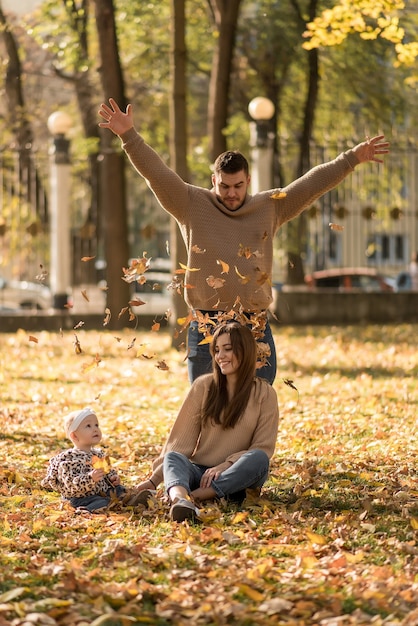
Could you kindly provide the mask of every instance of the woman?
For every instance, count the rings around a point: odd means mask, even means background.
[[[268,476],[269,462],[274,452],[277,437],[279,413],[276,392],[266,381],[256,377],[257,344],[249,328],[237,322],[221,324],[214,332],[211,348],[213,372],[198,378],[193,384],[181,408],[160,457],[153,462],[153,472],[150,479],[139,485],[139,489],[154,489],[164,480],[167,493],[172,503],[170,514],[171,519],[178,522],[199,517],[199,510],[195,503],[219,497],[242,502],[247,488],[261,488]]]

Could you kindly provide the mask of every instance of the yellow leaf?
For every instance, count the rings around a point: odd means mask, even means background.
[[[245,276],[241,274],[240,273],[237,267],[238,266],[235,266],[235,271],[238,276],[239,276],[241,284],[247,284],[251,280],[249,276]]]
[[[323,535],[318,534],[311,531],[306,531],[307,538],[308,538],[311,543],[314,543],[318,545],[326,545],[328,541],[327,540]]]
[[[410,523],[412,528],[415,530],[418,530],[418,518],[414,517],[411,517]]]
[[[225,262],[219,259],[217,261],[218,266],[219,265],[221,265],[222,269],[222,274],[224,273],[228,273],[229,271],[229,265]]]
[[[211,335],[207,335],[204,339],[199,342],[198,345],[204,345],[212,343],[213,339],[213,336]]]
[[[240,584],[239,586],[239,590],[247,596],[256,602],[261,601],[264,599],[264,595],[259,592],[248,585],[244,584]]]
[[[186,271],[193,272],[200,271],[200,268],[191,268],[181,263],[179,263],[180,267],[184,270]]]
[[[102,469],[107,473],[112,469],[111,464],[110,457],[106,455],[102,458],[99,457],[95,455],[93,455],[91,463],[94,469]]]
[[[287,196],[288,195],[284,192],[279,190],[278,192],[273,193],[270,197],[270,198],[275,199],[281,199]]]

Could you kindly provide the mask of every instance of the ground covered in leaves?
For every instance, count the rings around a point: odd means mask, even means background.
[[[355,328],[274,328],[279,360],[276,384],[282,420],[270,479],[260,500],[248,500],[240,510],[220,503],[206,507],[203,525],[171,524],[162,490],[148,511],[117,510],[89,517],[78,516],[60,502],[59,496],[39,487],[50,456],[68,445],[63,436],[62,417],[71,410],[88,405],[96,409],[113,464],[129,486],[147,477],[152,459],[161,446],[189,386],[184,353],[172,350],[169,332],[75,330],[71,333],[1,334],[0,407],[0,626],[33,624],[69,626],[93,625],[168,624],[328,626],[359,624],[416,626],[418,622],[418,489],[417,454],[418,374],[417,325]]]

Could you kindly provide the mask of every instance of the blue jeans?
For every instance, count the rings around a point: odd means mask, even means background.
[[[112,492],[116,491],[116,497],[123,497],[126,492],[126,488],[120,485],[118,485],[113,489],[109,487],[109,489],[104,495],[98,494],[87,496],[78,497],[74,497],[69,499],[70,504],[75,508],[81,507],[91,512],[100,508],[106,507],[110,504],[111,500],[111,496]]]
[[[245,499],[245,489],[250,488],[260,488],[268,478],[269,468],[269,459],[265,451],[254,449],[245,453],[229,468],[222,473],[217,480],[212,481],[211,486],[218,497],[240,502]],[[165,488],[168,493],[172,486],[182,486],[190,493],[199,487],[202,476],[208,467],[195,464],[184,455],[170,450],[164,457],[163,467]]]
[[[188,354],[188,374],[190,383],[193,383],[200,375],[212,372],[212,359],[209,344],[197,345],[204,339],[204,335],[198,331],[198,322],[195,320],[190,323],[188,330],[187,340]],[[270,325],[267,319],[264,336],[257,341],[269,344],[271,354],[267,364],[261,368],[257,369],[257,376],[265,379],[271,384],[274,382],[277,368],[276,349]]]

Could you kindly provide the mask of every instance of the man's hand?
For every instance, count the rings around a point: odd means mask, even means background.
[[[98,113],[105,121],[98,124],[101,127],[110,129],[116,135],[120,136],[129,130],[134,127],[132,105],[128,104],[126,111],[126,113],[121,110],[114,99],[110,98],[109,101],[110,106],[102,102]]]
[[[383,163],[383,160],[376,155],[383,155],[389,153],[389,142],[384,141],[384,135],[379,135],[372,138],[368,138],[363,142],[354,147],[353,151],[357,157],[360,163],[371,161],[379,163]]]

